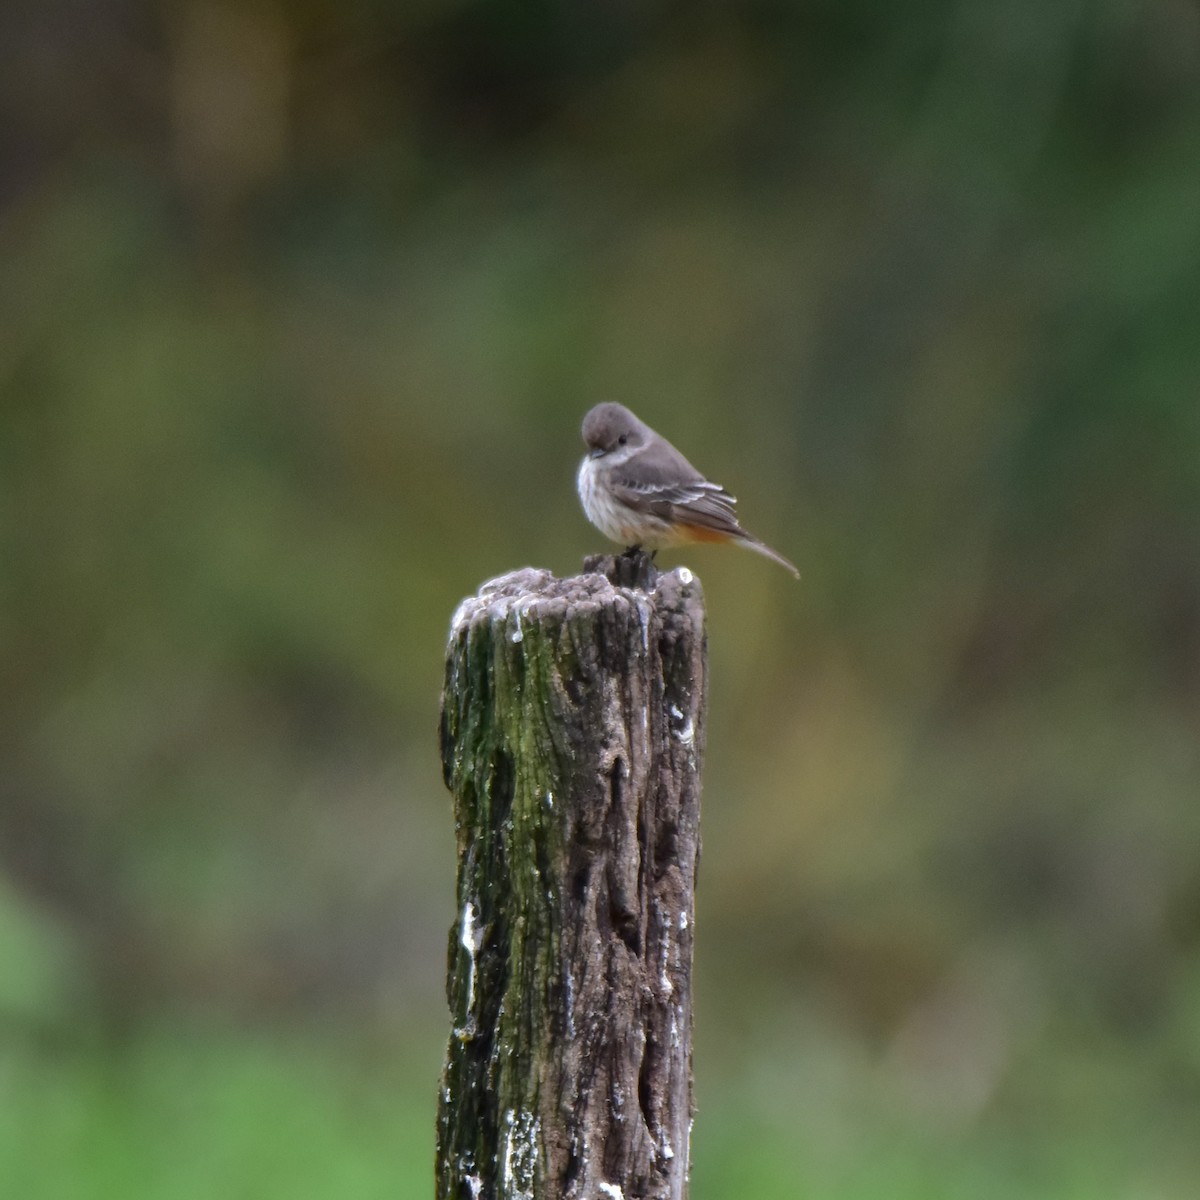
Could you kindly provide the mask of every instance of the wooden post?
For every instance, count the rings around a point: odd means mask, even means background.
[[[458,853],[457,916],[449,941],[448,999],[453,1018],[438,1108],[437,1200],[682,1200],[686,1197],[691,1116],[691,972],[706,668],[703,594],[686,568],[659,575],[647,558],[589,558],[582,576],[564,580],[529,568],[492,581],[461,605],[452,622],[440,727],[445,781],[453,794]]]

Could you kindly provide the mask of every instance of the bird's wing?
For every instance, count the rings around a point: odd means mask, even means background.
[[[720,486],[700,478],[684,482],[624,479],[617,477],[611,481],[612,489],[619,500],[636,509],[644,509],[665,520],[712,529],[720,532],[739,536],[744,533],[736,518],[736,498]]]

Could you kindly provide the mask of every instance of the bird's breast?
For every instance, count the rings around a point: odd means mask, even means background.
[[[650,549],[663,548],[673,543],[671,526],[665,521],[645,511],[637,511],[616,498],[607,484],[607,465],[586,457],[581,464],[577,479],[578,491],[583,509],[591,523],[611,540],[623,545],[642,545]]]

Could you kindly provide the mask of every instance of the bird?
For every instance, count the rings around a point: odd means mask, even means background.
[[[622,404],[607,401],[589,409],[582,422],[582,438],[588,450],[579,467],[577,485],[583,509],[590,522],[608,538],[634,551],[640,548],[653,551],[695,543],[735,543],[770,558],[799,578],[801,573],[788,559],[745,530],[736,518],[736,498],[719,485],[706,479],[675,447]]]

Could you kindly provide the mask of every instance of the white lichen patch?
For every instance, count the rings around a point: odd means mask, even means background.
[[[544,593],[555,578],[549,571],[527,568],[486,581],[475,596],[466,598],[458,605],[451,622],[450,639],[458,637],[466,628],[480,619],[502,623],[508,620],[510,612],[517,611],[518,631],[520,617],[537,608],[539,604],[553,604],[555,598]]]
[[[450,634],[451,638],[455,637],[465,625],[469,623],[479,605],[478,597],[467,597],[458,605],[452,617],[451,622]]]
[[[677,576],[682,584],[687,585],[693,582],[694,575],[688,568],[680,566],[676,571]]]
[[[540,1121],[534,1114],[527,1111],[517,1113],[510,1109],[505,1114],[506,1133],[504,1145],[501,1193],[505,1200],[533,1200],[533,1190],[538,1152],[538,1141],[540,1133]]]
[[[624,1200],[624,1194],[622,1188],[618,1185],[606,1182],[600,1182],[597,1187],[601,1193],[613,1200]]]
[[[674,990],[669,974],[669,966],[671,943],[668,934],[673,922],[668,919],[668,915],[664,912],[661,906],[656,905],[659,912],[660,926],[663,932],[659,955],[659,982],[664,996],[670,996]]]
[[[673,728],[672,732],[676,739],[687,745],[693,744],[695,735],[693,721],[677,705],[671,704],[669,711],[672,717],[679,725]]]
[[[478,1200],[483,1188],[482,1179],[475,1169],[474,1153],[468,1152],[457,1157],[455,1164],[455,1168],[459,1177],[469,1190],[472,1200]]]
[[[503,615],[498,613],[496,619],[507,620],[510,616],[513,627],[510,636],[511,641],[515,644],[521,643],[525,637],[522,622],[538,616],[539,610],[544,609],[547,603],[553,603],[546,598],[536,595],[529,595],[517,599],[511,603],[511,608],[503,609]]]
[[[639,612],[641,619],[641,626],[643,650],[643,654],[648,657],[649,651],[649,638],[652,613],[648,604],[639,603]]]
[[[459,932],[459,943],[467,954],[468,963],[466,1004],[465,1009],[465,1026],[455,1030],[457,1036],[464,1040],[474,1035],[474,1025],[473,1012],[475,997],[476,957],[482,944],[482,933],[476,926],[477,911],[473,903],[468,901],[464,906],[460,919]]]

